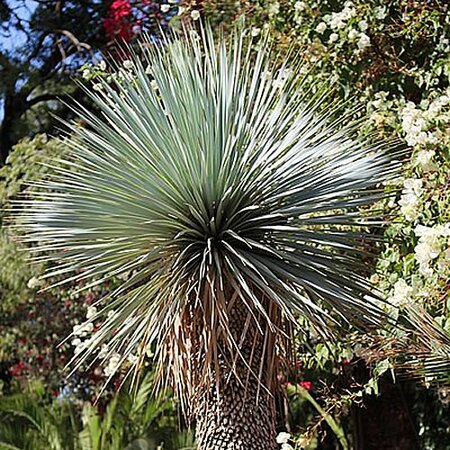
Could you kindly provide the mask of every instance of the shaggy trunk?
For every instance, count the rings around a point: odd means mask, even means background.
[[[246,307],[238,299],[228,312],[230,331],[235,342],[240,343],[239,347],[241,356],[237,356],[223,341],[219,340],[218,362],[212,364],[219,369],[213,369],[214,376],[219,372],[219,379],[207,389],[203,388],[198,392],[197,405],[194,411],[196,422],[196,432],[199,450],[271,450],[277,448],[275,437],[275,396],[266,387],[273,385],[267,355],[267,347],[273,344],[273,334],[268,332],[263,336],[256,326],[253,318],[249,316]],[[231,370],[229,362],[235,360],[235,371]]]

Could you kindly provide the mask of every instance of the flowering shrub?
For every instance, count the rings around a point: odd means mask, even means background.
[[[398,138],[407,151],[403,154],[404,170],[402,176],[385,189],[389,197],[381,201],[382,215],[391,221],[384,231],[385,244],[373,244],[378,256],[376,263],[368,260],[367,274],[374,286],[384,292],[390,303],[386,311],[394,318],[410,305],[418,305],[430,312],[444,329],[450,332],[450,168],[450,16],[447,3],[438,1],[378,0],[238,1],[184,1],[180,9],[175,1],[159,2],[117,0],[112,2],[104,24],[108,39],[131,40],[142,30],[151,28],[152,20],[166,21],[175,14],[182,12],[186,20],[197,21],[201,18],[229,27],[243,15],[255,43],[267,32],[282,54],[292,46],[301,48],[312,79],[332,80],[338,98],[366,107],[354,113],[369,118],[363,125],[388,138]],[[351,405],[362,401],[367,394],[378,393],[378,379],[394,372],[395,361],[385,355],[371,359],[370,374],[362,381],[353,375],[377,339],[385,337],[386,333],[380,330],[375,337],[361,335],[357,330],[349,330],[346,339],[326,344],[306,322],[301,322],[304,333],[295,344],[299,362],[291,374],[281,374],[293,409],[297,403],[308,413],[291,418],[292,435],[280,434],[279,443],[282,448],[315,448],[317,441],[315,425],[325,417],[299,394],[302,388],[330,414],[345,418]],[[2,333],[2,360],[11,361],[10,372],[14,377],[22,377],[34,370],[52,371],[47,350],[61,335],[44,334],[44,343],[27,355],[31,333],[28,327],[26,332],[15,330]],[[36,321],[41,330],[48,319],[35,320],[27,299],[35,298],[38,272],[26,268],[11,240],[3,235],[0,252],[4,268],[15,266],[14,276],[9,276],[4,292],[21,299],[31,311],[30,328]],[[75,335],[57,353],[65,358],[87,345],[90,330],[79,326],[84,317],[93,315],[92,298],[100,293],[71,294],[70,288],[62,297],[58,293],[54,298],[56,304],[66,306],[65,314],[72,322],[64,324],[66,332],[74,331]],[[428,401],[433,407],[429,414],[418,413],[417,418],[423,448],[446,449],[449,444],[446,430],[444,401]],[[113,73],[104,62],[97,66],[84,68],[84,78],[109,77],[113,83],[132,76],[132,69],[125,62],[119,71]],[[99,372],[102,380],[115,370],[121,355],[102,349],[99,356],[104,357],[104,368]],[[1,193],[18,183],[20,176],[14,175],[8,183],[0,186]],[[21,350],[12,358],[11,353],[18,342]],[[69,396],[74,387],[60,391]],[[438,395],[443,399],[443,388],[437,388]],[[46,318],[57,314],[50,308]],[[101,89],[100,84],[94,84],[94,89]]]
[[[81,292],[82,283],[69,283],[62,286],[56,286],[59,279],[43,280],[39,278],[43,273],[44,266],[28,264],[29,250],[17,243],[17,239],[11,228],[7,228],[2,225],[0,232],[0,307],[1,324],[0,331],[0,364],[6,369],[1,378],[8,384],[19,385],[38,378],[43,381],[48,393],[61,398],[95,398],[109,376],[107,370],[103,371],[98,364],[67,379],[64,367],[82,346],[81,337],[86,339],[90,330],[79,326],[96,309],[91,305],[106,293],[94,286]],[[6,165],[0,169],[0,192],[2,221],[9,224],[14,218],[7,213],[12,201],[25,195],[30,183],[43,178],[51,168],[43,163],[60,156],[63,151],[63,146],[60,142],[50,139],[45,135],[37,135],[33,140],[27,139],[16,145],[10,154]],[[71,332],[75,332],[73,338],[62,342]]]
[[[164,28],[172,17],[178,13],[178,0],[168,0],[165,2],[162,0],[113,0],[109,7],[107,17],[103,20],[103,24],[107,39],[111,41],[117,40],[126,42],[130,42],[135,36],[144,31],[150,31],[154,33],[158,33],[158,26]]]
[[[252,2],[245,1],[217,3],[212,0],[200,2],[185,2],[185,17],[192,20],[191,13],[196,10],[205,19],[229,28],[231,23],[245,16],[246,27],[254,38],[255,46],[265,33],[283,53],[300,49],[308,69],[307,78],[328,80],[335,88],[336,96],[347,101],[350,109],[352,104],[366,106],[354,114],[367,117],[362,127],[389,139],[396,138],[405,150],[401,156],[404,164],[402,176],[386,188],[387,198],[378,205],[390,225],[383,230],[385,244],[372,243],[372,250],[379,255],[376,261],[367,260],[366,274],[376,288],[383,292],[391,306],[386,306],[387,313],[400,321],[404,311],[412,305],[421,307],[433,315],[437,323],[450,333],[450,139],[450,17],[448,3],[435,1],[421,2],[402,0],[387,2],[380,0],[313,0],[303,1],[283,0]],[[373,336],[361,335],[358,331],[347,330],[347,337],[333,344],[324,343],[308,324],[302,322],[303,335],[298,338],[299,366],[290,374],[285,375],[293,387],[312,381],[314,388],[311,395],[319,399],[325,410],[344,415],[350,404],[361,401],[366,394],[377,393],[379,378],[393,372],[396,361],[374,350],[380,341],[392,335],[392,330],[381,330]],[[448,441],[437,437],[446,428],[443,423],[427,424],[428,416],[419,414],[422,422],[418,423],[423,448],[446,448]],[[356,380],[353,374],[363,358],[371,360],[369,376],[362,380]],[[305,433],[312,439],[297,445],[301,448],[314,445],[314,434]],[[438,403],[434,407],[441,412],[445,405]],[[395,336],[404,336],[396,330]]]

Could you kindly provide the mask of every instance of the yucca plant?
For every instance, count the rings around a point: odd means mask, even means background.
[[[102,81],[102,90],[88,93],[102,114],[95,115],[80,105],[73,106],[85,125],[69,124],[68,153],[51,178],[37,185],[36,198],[26,204],[20,222],[41,258],[56,263],[47,275],[66,274],[71,280],[92,277],[97,282],[128,274],[122,285],[103,300],[104,307],[91,321],[108,316],[75,360],[80,364],[106,344],[109,355],[120,354],[122,362],[131,354],[136,355],[138,368],[149,345],[154,345],[162,381],[172,384],[187,415],[195,418],[199,449],[269,450],[275,448],[275,394],[277,368],[289,357],[289,338],[298,314],[306,316],[324,336],[341,319],[364,325],[379,325],[385,318],[364,277],[358,274],[369,217],[360,209],[383,196],[380,184],[396,174],[399,165],[387,154],[388,147],[369,136],[357,137],[358,123],[350,121],[339,106],[330,102],[326,89],[313,83],[306,89],[301,60],[293,57],[287,62],[277,61],[265,40],[253,44],[237,29],[227,41],[216,42],[210,29],[200,31],[188,30],[180,38],[166,39],[162,46],[143,41],[140,57],[131,55],[133,74],[125,73],[120,83],[112,87]]]

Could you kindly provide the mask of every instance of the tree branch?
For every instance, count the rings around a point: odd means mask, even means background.
[[[55,100],[62,100],[70,98],[70,96],[69,95],[61,94],[53,94],[47,93],[32,98],[26,101],[27,109],[33,106],[38,103]]]

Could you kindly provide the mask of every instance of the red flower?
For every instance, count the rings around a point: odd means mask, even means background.
[[[130,20],[130,16],[132,15],[132,8],[130,2],[126,0],[115,0],[111,5],[109,9],[108,17],[103,20],[103,24],[107,37],[112,40],[117,39],[129,41],[133,38],[134,34],[132,28],[133,26]]]
[[[120,19],[121,18],[130,16],[132,12],[132,9],[130,4],[129,1],[125,0],[115,0],[111,5],[109,12],[112,17],[116,19]]]
[[[119,21],[115,19],[109,18],[103,19],[103,24],[107,37],[112,40],[115,39],[120,39],[128,42],[133,38],[134,34],[131,23],[124,21]]]
[[[314,384],[310,381],[302,381],[298,383],[300,387],[301,387],[309,391],[310,390],[312,389],[313,385]]]

